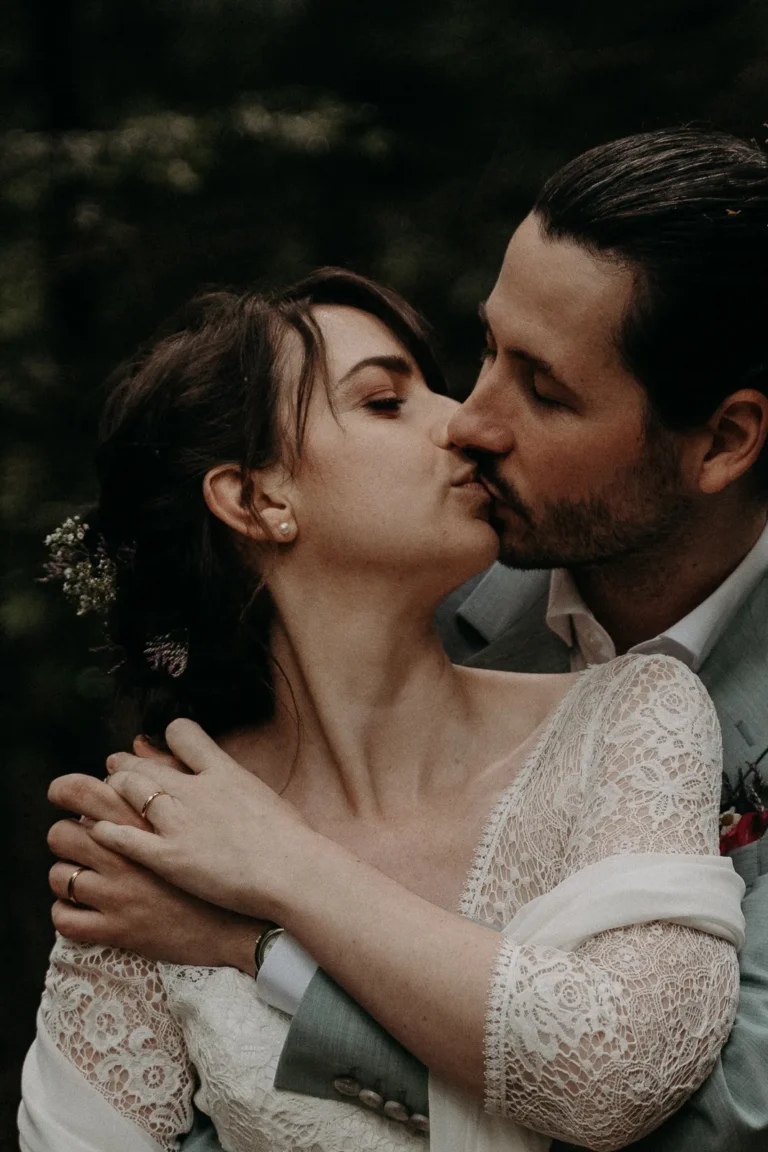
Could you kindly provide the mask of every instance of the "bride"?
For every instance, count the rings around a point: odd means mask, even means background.
[[[99,452],[100,500],[87,525],[75,520],[53,537],[65,586],[85,607],[105,605],[120,690],[136,706],[139,729],[187,766],[121,754],[109,758],[110,784],[144,819],[139,828],[101,821],[89,828],[88,870],[56,864],[62,893],[95,910],[81,910],[81,938],[98,937],[100,871],[116,850],[213,906],[221,956],[242,969],[180,966],[115,948],[56,939],[26,1073],[20,1123],[23,1152],[173,1149],[192,1124],[193,1102],[211,1117],[226,1150],[388,1150],[418,1147],[415,1126],[338,1101],[275,1091],[274,1073],[289,1021],[255,995],[252,949],[266,919],[286,927],[344,988],[430,1068],[431,1146],[436,1149],[546,1148],[553,1136],[601,1150],[622,1147],[663,1122],[707,1077],[732,1025],[737,1000],[741,881],[716,853],[721,754],[715,710],[696,677],[671,657],[634,655],[571,676],[522,675],[451,666],[431,623],[438,602],[497,555],[487,492],[445,433],[453,409],[418,317],[397,297],[358,277],[331,269],[271,298],[215,292],[195,301],[181,322],[125,371],[107,403]]]

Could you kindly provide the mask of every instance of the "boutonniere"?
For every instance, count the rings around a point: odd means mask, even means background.
[[[768,754],[768,747],[758,758],[738,770],[735,783],[726,780],[723,788],[720,819],[720,854],[725,855],[736,849],[758,840],[768,831],[768,781],[759,768],[760,763]]]

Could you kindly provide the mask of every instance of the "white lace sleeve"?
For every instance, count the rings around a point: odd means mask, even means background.
[[[653,1129],[684,1102],[708,1075],[732,1026],[738,998],[738,965],[734,947],[720,939],[676,925],[657,923],[606,932],[591,939],[574,953],[505,941],[500,950],[491,983],[486,1034],[486,1108],[510,1117],[536,1131],[598,1150],[619,1149]],[[579,762],[580,775],[561,879],[608,855],[642,852],[716,854],[722,742],[715,710],[699,679],[678,661],[665,657],[628,656],[584,673],[574,692],[577,706],[566,713],[562,743]]]
[[[77,944],[58,936],[52,954],[41,1005],[42,1020],[56,1047],[117,1112],[147,1132],[165,1150],[176,1152],[179,1138],[192,1127],[193,1073],[180,1027],[170,1014],[158,965],[132,953],[110,947]]]

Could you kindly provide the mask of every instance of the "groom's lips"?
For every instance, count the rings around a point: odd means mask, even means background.
[[[494,500],[499,503],[505,504],[505,499],[496,486],[482,475],[478,475],[477,479],[485,488]]]
[[[492,516],[503,511],[509,512],[529,523],[530,518],[526,510],[520,507],[515,499],[506,494],[490,480],[481,474],[476,477],[489,493],[493,501],[491,510]]]

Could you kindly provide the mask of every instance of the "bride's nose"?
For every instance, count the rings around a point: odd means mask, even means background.
[[[440,396],[440,409],[436,414],[432,427],[432,438],[437,447],[448,449],[453,447],[451,438],[448,432],[450,422],[456,411],[460,406],[459,402],[447,396]]]

